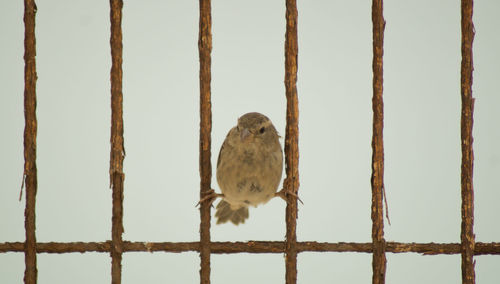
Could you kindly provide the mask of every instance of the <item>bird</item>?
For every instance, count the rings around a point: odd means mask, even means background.
[[[277,190],[281,180],[283,168],[283,154],[280,142],[280,137],[276,129],[268,117],[258,112],[249,112],[238,118],[237,125],[229,131],[221,147],[217,162],[217,181],[222,193],[217,196],[222,197],[216,208],[217,225],[230,221],[235,225],[243,224],[249,216],[249,206],[256,206],[266,203],[275,196],[279,196]]]

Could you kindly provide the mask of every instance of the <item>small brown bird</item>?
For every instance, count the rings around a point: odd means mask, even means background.
[[[221,189],[223,198],[219,203],[216,210],[217,224],[225,223],[229,221],[236,225],[243,223],[249,216],[248,206],[256,207],[267,202],[275,196],[282,176],[283,156],[278,133],[269,118],[259,113],[253,112],[241,116],[238,120],[238,124],[230,130],[220,150],[217,165],[217,181]]]

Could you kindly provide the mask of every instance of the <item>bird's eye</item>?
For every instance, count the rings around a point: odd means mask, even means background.
[[[260,134],[263,134],[265,131],[265,127],[261,127],[259,131]]]

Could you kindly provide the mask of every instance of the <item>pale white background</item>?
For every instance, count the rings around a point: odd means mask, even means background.
[[[403,242],[460,242],[460,0],[388,1],[384,4],[386,23],[384,69],[386,187],[392,225],[385,227],[386,240]],[[198,1],[125,1],[123,12],[123,85],[126,158],[125,162],[124,239],[135,241],[198,241],[199,211],[194,206],[199,198],[198,148]],[[36,25],[37,44],[38,150],[37,241],[103,241],[111,239],[111,193],[108,176],[110,121],[109,1],[39,1]],[[300,113],[300,195],[305,204],[299,206],[298,240],[370,242],[371,235],[370,202],[372,91],[371,1],[299,1],[299,62],[298,85]],[[284,63],[285,1],[212,1],[213,22],[212,85],[213,127],[212,161],[214,165],[222,140],[240,115],[257,110],[269,116],[283,136],[285,124]],[[478,242],[499,241],[500,161],[500,86],[497,79],[500,74],[500,2],[493,0],[475,2],[474,80],[473,93],[476,100],[474,131],[475,169],[475,231]],[[17,201],[23,170],[23,1],[0,1],[0,229],[0,242],[24,240],[24,201]],[[123,258],[123,283],[199,283],[199,256],[195,253],[126,253]],[[371,283],[371,254],[350,253],[303,253],[298,256],[298,283]],[[110,258],[106,253],[38,254],[38,283],[110,283]],[[280,254],[212,255],[212,283],[284,283],[284,257]],[[460,256],[426,256],[388,253],[387,283],[460,283]],[[240,226],[212,224],[213,241],[284,240],[284,201],[276,199],[259,208],[251,208],[249,222]],[[0,254],[0,283],[22,283],[24,267],[23,253]],[[500,256],[476,256],[476,283],[497,283],[500,278]],[[219,190],[214,177],[213,188]]]

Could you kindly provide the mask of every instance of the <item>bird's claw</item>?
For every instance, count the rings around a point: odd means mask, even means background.
[[[293,196],[297,198],[298,202],[299,200],[301,204],[304,204],[300,198],[296,193],[288,191],[283,188],[283,189],[275,193],[274,197],[279,197],[281,198],[288,203],[289,201],[289,199],[287,197],[288,194]]]
[[[216,193],[213,189],[209,189],[211,190],[202,198],[199,201],[196,205],[195,207],[197,207],[204,202],[209,201],[209,206],[212,206],[212,204],[215,200],[215,199],[219,197],[223,198],[224,196],[224,194],[222,194]]]

